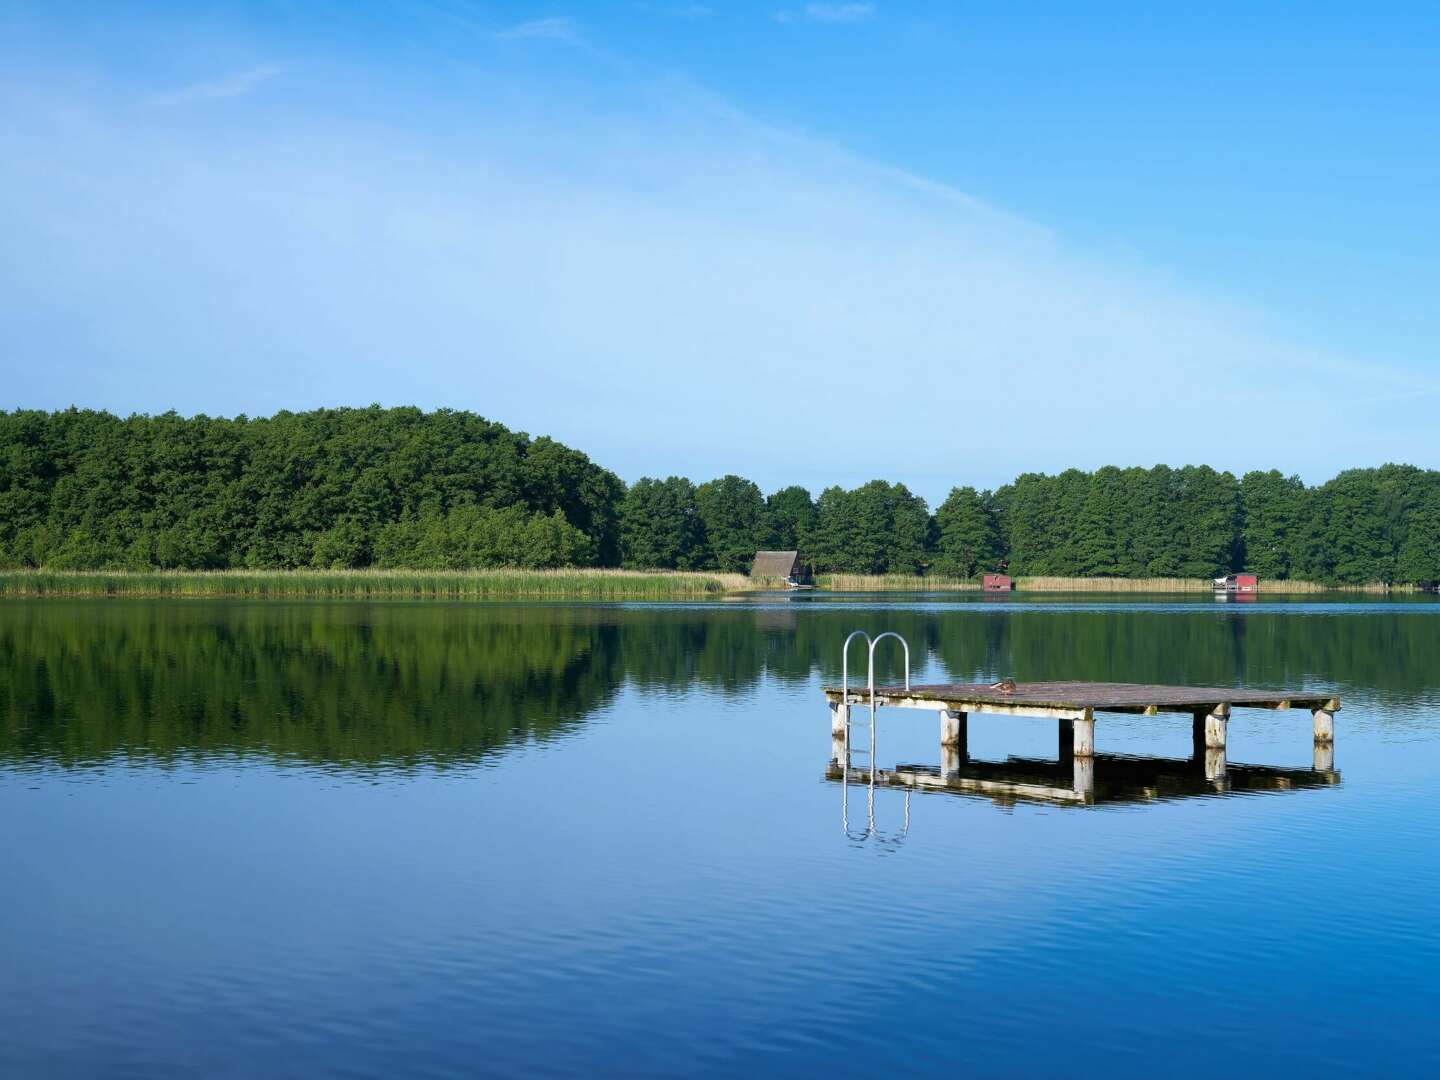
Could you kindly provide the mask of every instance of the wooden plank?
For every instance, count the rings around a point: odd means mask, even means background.
[[[987,712],[1076,718],[1085,710],[1155,715],[1161,712],[1218,712],[1223,708],[1322,709],[1332,713],[1340,708],[1339,699],[1329,695],[1309,695],[1288,691],[1271,692],[1219,687],[1183,687],[1120,683],[1078,682],[1017,683],[1012,691],[1000,690],[985,684],[941,684],[876,688],[876,703],[892,707],[945,708],[971,712]],[[850,702],[869,703],[868,691],[851,690]],[[828,687],[823,690],[830,701],[841,701],[840,688]]]

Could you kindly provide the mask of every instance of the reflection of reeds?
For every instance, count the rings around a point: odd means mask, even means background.
[[[55,571],[33,570],[0,572],[0,596],[102,596],[412,598],[465,599],[660,599],[716,596],[748,589],[750,581],[741,574],[631,571],[610,569],[526,570],[498,569],[465,571],[400,570],[190,571],[129,572],[125,571]]]

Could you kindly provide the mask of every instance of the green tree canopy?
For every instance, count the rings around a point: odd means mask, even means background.
[[[814,555],[818,566],[824,570],[869,574],[922,572],[929,564],[930,520],[924,500],[910,493],[904,485],[875,480],[850,491],[835,486],[824,491],[817,502],[817,532]]]
[[[695,493],[696,506],[714,567],[724,571],[744,572],[750,567],[756,551],[764,546],[768,533],[765,502],[757,485],[737,475],[728,475],[698,486]]]
[[[811,545],[817,519],[814,501],[806,488],[793,484],[775,492],[766,498],[767,548],[774,550],[800,550],[803,556]]]
[[[673,476],[663,480],[644,477],[629,488],[620,506],[620,544],[624,566],[637,569],[692,569],[704,567],[708,561],[703,524],[698,507],[695,487],[687,478]]]
[[[955,487],[935,513],[937,541],[935,569],[942,574],[970,577],[981,571],[997,569],[1003,558],[998,521],[988,492],[981,494],[971,487]]]

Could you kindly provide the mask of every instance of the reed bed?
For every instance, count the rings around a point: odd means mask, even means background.
[[[1030,576],[1015,578],[1016,590],[1043,592],[1156,593],[1208,593],[1214,591],[1211,579],[1163,578],[1062,577]],[[1293,580],[1262,579],[1259,584],[1259,592],[1277,594],[1331,593],[1381,594],[1391,592],[1414,592],[1416,587],[1409,585],[1388,585],[1380,583],[1342,585]]]
[[[738,573],[646,571],[577,568],[550,570],[499,569],[460,571],[431,570],[115,571],[0,570],[0,597],[125,596],[139,597],[366,598],[615,600],[708,598],[783,586],[782,579],[752,579]],[[1209,579],[1163,578],[1047,577],[1016,577],[1016,590],[1031,592],[1151,593],[1205,593],[1213,590]],[[954,576],[836,574],[819,575],[816,586],[832,592],[890,592],[981,591],[980,582]],[[1418,591],[1412,585],[1330,585],[1315,582],[1263,580],[1259,590],[1272,595],[1335,592],[1358,594],[1408,593]]]
[[[1259,584],[1260,592],[1281,594],[1288,593],[1345,593],[1364,594],[1415,593],[1421,591],[1418,586],[1411,584],[1388,584],[1381,582],[1375,582],[1363,584],[1329,584],[1306,581],[1292,581],[1282,580],[1268,581],[1262,580]]]
[[[1015,579],[1016,590],[1050,592],[1176,593],[1209,592],[1214,588],[1210,579],[1197,579],[1166,577],[1140,578],[1030,576],[1022,576]]]
[[[980,583],[961,577],[904,575],[900,574],[868,575],[835,573],[817,576],[816,583],[819,589],[835,591],[978,591],[981,587]]]
[[[1207,578],[1198,579],[1167,577],[1140,578],[1035,576],[1015,577],[1015,590],[1031,592],[1138,593],[1209,593],[1213,591],[1212,581]],[[840,592],[897,591],[979,591],[982,587],[980,582],[958,577],[903,575],[861,575],[837,573],[817,576],[817,586],[822,589]],[[1340,593],[1371,594],[1415,592],[1417,587],[1410,585],[1386,585],[1382,583],[1340,585],[1303,581],[1267,580],[1260,581],[1260,591],[1269,594]]]
[[[629,571],[609,569],[521,570],[497,569],[465,571],[387,570],[201,571],[63,571],[29,570],[0,571],[0,597],[43,597],[48,596],[322,598],[528,599],[606,600],[629,599],[676,599],[718,597],[750,588],[749,580],[741,574]]]

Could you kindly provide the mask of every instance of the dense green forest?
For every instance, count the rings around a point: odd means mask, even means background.
[[[467,412],[372,407],[244,417],[119,416],[88,410],[0,412],[0,566],[70,569],[377,567],[418,568],[610,566],[745,571],[756,548],[799,548],[817,571],[964,575],[1002,568],[1019,575],[1199,578],[1244,567],[1266,577],[1350,583],[1440,581],[1440,472],[1402,465],[1350,470],[1315,488],[1273,470],[1236,476],[1203,466],[1134,468],[1024,475],[992,492],[957,486],[935,511],[901,484],[875,480],[853,489],[785,487],[767,496],[751,481],[732,475],[696,485],[684,477],[644,478],[629,486],[581,453],[545,437],[532,438]]]

